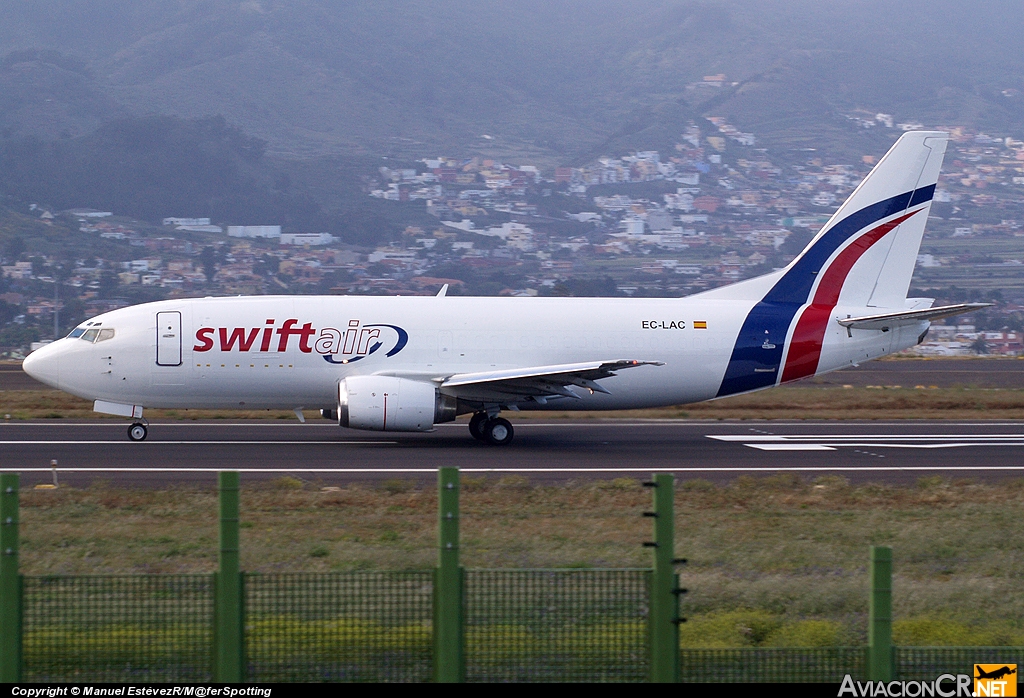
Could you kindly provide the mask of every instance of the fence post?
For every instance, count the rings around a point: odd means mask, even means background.
[[[15,473],[5,473],[0,476],[0,682],[12,683],[21,680],[22,648],[22,590],[19,572],[19,475]]]
[[[439,558],[434,580],[434,607],[433,620],[434,658],[434,677],[436,682],[455,683],[464,681],[465,671],[463,648],[464,637],[463,618],[463,573],[459,558],[459,469],[454,467],[442,467],[439,471]]]
[[[892,548],[885,546],[872,546],[870,564],[871,588],[869,602],[868,637],[868,681],[891,681],[893,676],[892,617]]]
[[[214,612],[215,619],[214,640],[214,681],[225,683],[240,683],[243,679],[243,648],[242,583],[239,559],[239,473],[233,471],[218,473],[219,497],[219,567],[215,577],[215,589]]]
[[[678,596],[685,591],[678,588],[678,577],[674,572],[674,566],[685,561],[674,558],[674,477],[670,474],[655,474],[652,481],[645,484],[654,488],[653,497],[654,511],[644,513],[654,519],[654,541],[644,545],[653,548],[654,564],[652,576],[649,623],[651,648],[651,681],[658,683],[674,683],[679,681],[679,642],[678,625],[681,621],[678,611]]]

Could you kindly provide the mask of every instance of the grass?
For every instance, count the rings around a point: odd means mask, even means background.
[[[894,547],[896,640],[906,644],[1024,645],[1024,597],[1018,591],[1024,568],[1024,481],[996,485],[928,478],[913,486],[851,485],[841,478],[827,477],[810,482],[786,475],[760,479],[741,478],[726,486],[695,480],[680,483],[677,493],[677,553],[691,561],[681,572],[690,592],[684,599],[684,612],[692,620],[682,629],[684,646],[823,646],[863,642],[866,632],[868,545],[885,544]],[[253,572],[307,572],[370,569],[427,569],[436,563],[436,494],[433,488],[402,481],[331,488],[287,479],[242,487],[242,566]],[[212,490],[132,490],[97,485],[87,489],[29,490],[22,494],[22,569],[27,574],[212,572],[216,565],[216,496]],[[650,536],[650,520],[640,516],[649,507],[650,493],[632,479],[537,486],[517,477],[467,479],[462,496],[462,559],[467,568],[646,567],[651,555],[640,544]]]
[[[977,419],[1024,419],[1024,389],[1002,389],[901,387],[814,387],[786,386],[756,393],[696,404],[654,409],[611,412],[519,412],[512,419],[667,418],[715,419],[885,419],[945,419],[954,420]],[[31,419],[92,418],[123,420],[119,417],[108,417],[92,412],[92,403],[58,391],[0,391],[0,417],[14,420]],[[146,417],[152,420],[247,419],[295,419],[294,412],[273,410],[170,410],[146,409]],[[311,420],[320,420],[317,410],[306,410],[305,417]]]

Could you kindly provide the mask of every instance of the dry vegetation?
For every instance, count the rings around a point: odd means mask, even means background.
[[[615,412],[519,412],[513,419],[596,418],[792,419],[1024,419],[1024,390],[1008,389],[888,387],[884,388],[802,387],[787,387],[708,402],[669,408]],[[10,415],[9,419],[72,418],[101,418],[92,409],[91,403],[59,391],[0,391],[0,416]],[[146,410],[147,417],[153,420],[174,419],[295,419],[291,411],[253,410]],[[307,418],[319,418],[318,411],[306,411]]]
[[[677,552],[692,561],[682,572],[691,591],[683,603],[691,622],[681,628],[684,646],[838,644],[863,641],[865,632],[867,547],[871,544],[892,544],[895,555],[896,642],[903,644],[1024,644],[1024,599],[1016,587],[1024,569],[1024,480],[1000,486],[926,479],[916,487],[852,486],[837,477],[808,482],[781,476],[758,480],[742,478],[725,487],[694,480],[680,483],[677,499]],[[243,567],[253,572],[428,568],[435,563],[435,490],[402,480],[337,488],[288,478],[243,488]],[[23,494],[23,569],[29,574],[210,572],[216,565],[216,496],[212,490],[133,490],[97,485],[85,490],[28,491]],[[649,538],[650,520],[639,517],[651,497],[632,479],[538,487],[517,476],[499,479],[463,478],[463,561],[469,567],[645,567],[651,561],[640,543]],[[1024,419],[1024,391],[957,388],[854,388],[797,386],[683,407],[615,413],[520,413],[516,418],[865,419]],[[0,417],[11,419],[97,418],[89,403],[58,391],[0,391]],[[150,419],[294,419],[292,412],[147,410]]]
[[[684,629],[684,642],[726,646],[749,643],[745,629],[770,626],[775,643],[787,644],[785,628],[801,628],[803,642],[831,644],[863,640],[867,595],[867,553],[870,543],[894,547],[897,639],[906,644],[1024,644],[1024,599],[1017,586],[1024,571],[1024,481],[993,485],[925,479],[915,487],[853,486],[834,476],[810,482],[780,475],[767,479],[742,478],[727,487],[693,480],[680,483],[677,495],[677,552],[691,561],[682,571],[690,593],[683,603],[693,622]],[[435,490],[399,480],[337,488],[286,478],[272,483],[244,486],[242,500],[243,569],[266,572],[428,568],[435,563]],[[132,490],[95,486],[84,490],[26,491],[22,498],[23,569],[27,573],[212,572],[216,563],[216,495],[212,490]],[[650,553],[640,546],[649,536],[650,519],[640,518],[651,497],[634,479],[537,487],[515,476],[496,480],[465,478],[463,497],[463,562],[470,567],[648,567]]]

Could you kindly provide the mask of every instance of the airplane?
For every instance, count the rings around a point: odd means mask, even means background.
[[[987,672],[980,668],[980,665],[974,665],[977,672],[976,679],[989,679],[998,680],[1016,673],[1016,668],[1011,669],[1007,664],[997,669]]]
[[[94,402],[94,411],[130,418],[129,439],[141,442],[148,434],[144,408],[290,409],[304,422],[302,409],[316,409],[343,427],[362,430],[424,432],[467,413],[472,437],[495,446],[510,444],[515,430],[500,413],[524,410],[622,410],[694,403],[769,388],[891,354],[922,342],[933,319],[957,315],[989,304],[969,303],[932,308],[933,298],[906,298],[949,136],[942,131],[905,132],[799,255],[782,270],[683,298],[447,297],[445,287],[434,297],[300,296],[213,297],[160,301],[119,309],[95,317],[25,358],[23,369],[38,381]]]

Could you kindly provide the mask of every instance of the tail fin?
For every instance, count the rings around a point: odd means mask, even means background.
[[[783,270],[701,293],[699,297],[795,304],[818,303],[819,299],[834,298],[833,304],[903,309],[949,134],[942,132],[915,131],[904,133],[795,260]]]
[[[792,292],[792,301],[818,304],[832,299],[831,305],[868,306],[903,310],[949,135],[942,132],[917,131],[905,133],[874,168],[779,280]]]
[[[797,258],[782,271],[704,294],[709,297],[742,298],[753,292],[759,300],[745,318],[718,396],[746,391],[813,374],[817,366],[825,329],[835,306],[903,309],[948,139],[946,132],[905,132]],[[780,371],[785,345],[789,345],[784,373]]]

